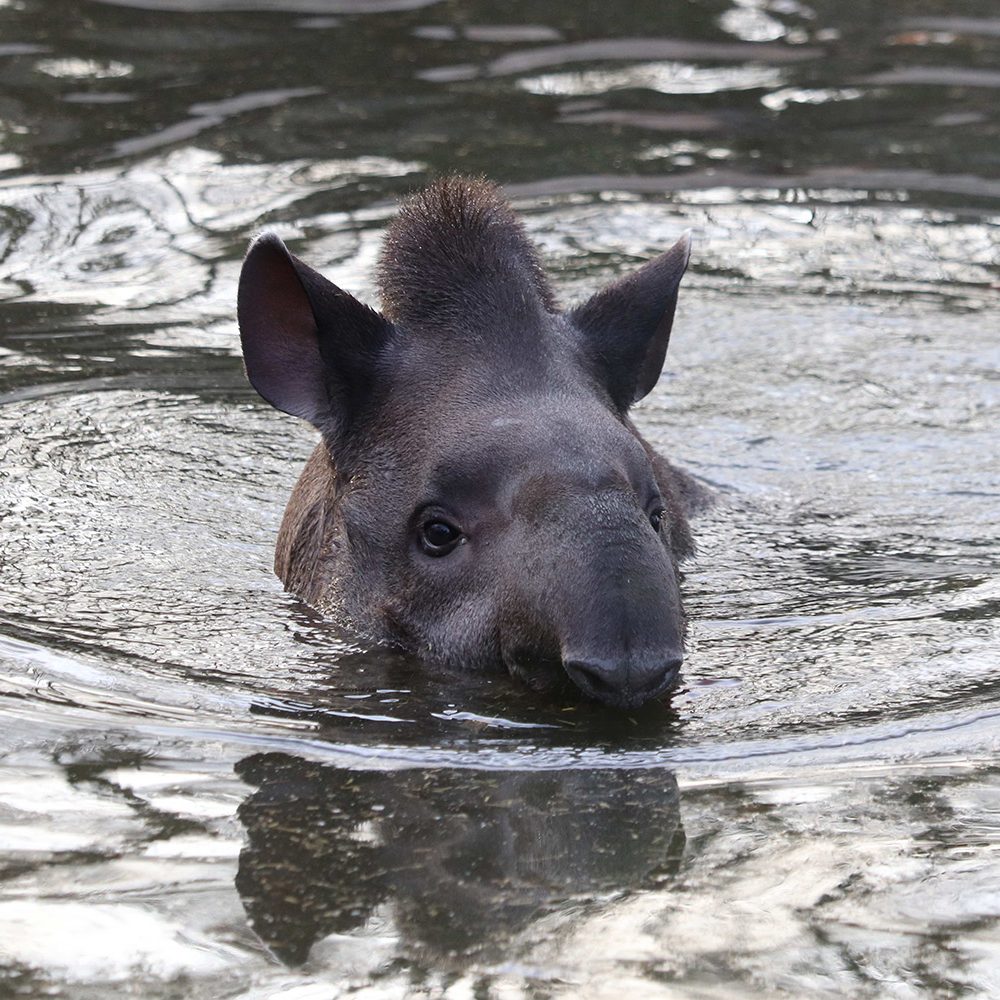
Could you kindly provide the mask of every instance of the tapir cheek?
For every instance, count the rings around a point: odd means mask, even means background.
[[[498,626],[497,603],[492,593],[460,593],[451,592],[432,595],[425,594],[422,598],[426,603],[416,602],[411,608],[412,629],[417,639],[416,643],[426,659],[454,670],[497,673],[505,669],[501,645],[501,631]]]

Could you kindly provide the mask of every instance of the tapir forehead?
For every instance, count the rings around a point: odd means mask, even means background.
[[[583,353],[580,335],[565,315],[549,313],[539,309],[484,310],[467,317],[467,323],[456,327],[419,328],[397,327],[380,369],[381,404],[391,410],[408,412],[418,419],[435,416],[454,399],[472,407],[527,395],[556,395],[567,390],[596,391]]]
[[[426,452],[425,486],[429,491],[454,496],[486,497],[515,491],[530,483],[537,488],[567,489],[576,492],[596,492],[612,488],[638,488],[652,481],[652,471],[647,454],[635,435],[611,412],[594,400],[555,396],[528,396],[475,408],[441,427],[434,443]]]

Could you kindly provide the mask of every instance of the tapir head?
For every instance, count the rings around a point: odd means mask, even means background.
[[[266,401],[317,426],[325,445],[321,495],[292,501],[288,514],[297,529],[288,546],[301,563],[294,588],[323,608],[336,609],[367,632],[402,642],[425,659],[467,669],[505,668],[540,690],[567,676],[586,694],[616,707],[632,708],[670,689],[681,665],[685,627],[676,566],[690,546],[679,474],[651,451],[628,420],[628,408],[652,389],[664,363],[680,281],[688,261],[688,238],[569,312],[559,311],[524,229],[494,186],[454,177],[438,183],[406,203],[387,234],[380,265],[382,313],[362,304],[291,255],[276,236],[265,234],[253,243],[244,262],[239,291],[239,322],[248,378]],[[318,577],[303,585],[301,565]]]

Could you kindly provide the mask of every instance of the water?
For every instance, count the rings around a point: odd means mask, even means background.
[[[1000,19],[988,0],[799,3],[794,0],[513,4],[416,0],[0,0],[0,996],[328,999],[334,997],[988,997],[1000,994],[1000,563],[997,425]],[[670,701],[625,718],[577,701],[541,701],[502,678],[438,676],[346,636],[283,593],[269,566],[283,503],[313,441],[309,430],[267,408],[243,382],[236,346],[234,286],[248,234],[266,224],[340,284],[373,301],[371,266],[395,199],[438,171],[485,172],[506,185],[568,302],[695,228],[696,244],[664,377],[637,417],[648,438],[719,491],[719,502],[695,524],[700,550],[683,583],[693,624],[683,688]]]

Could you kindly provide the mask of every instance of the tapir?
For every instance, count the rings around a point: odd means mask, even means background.
[[[361,302],[291,254],[274,233],[259,234],[249,247],[239,281],[238,318],[246,371],[253,388],[274,407],[312,423],[321,436],[290,496],[276,544],[275,571],[289,592],[369,638],[401,646],[429,664],[466,671],[506,671],[538,691],[550,691],[569,679],[584,695],[618,709],[633,709],[677,686],[687,632],[677,565],[693,551],[688,517],[707,500],[704,486],[655,452],[630,419],[629,409],[652,390],[661,374],[691,243],[687,233],[669,249],[567,311],[560,307],[525,228],[497,187],[484,180],[447,176],[408,199],[388,228],[377,267],[381,312]]]

